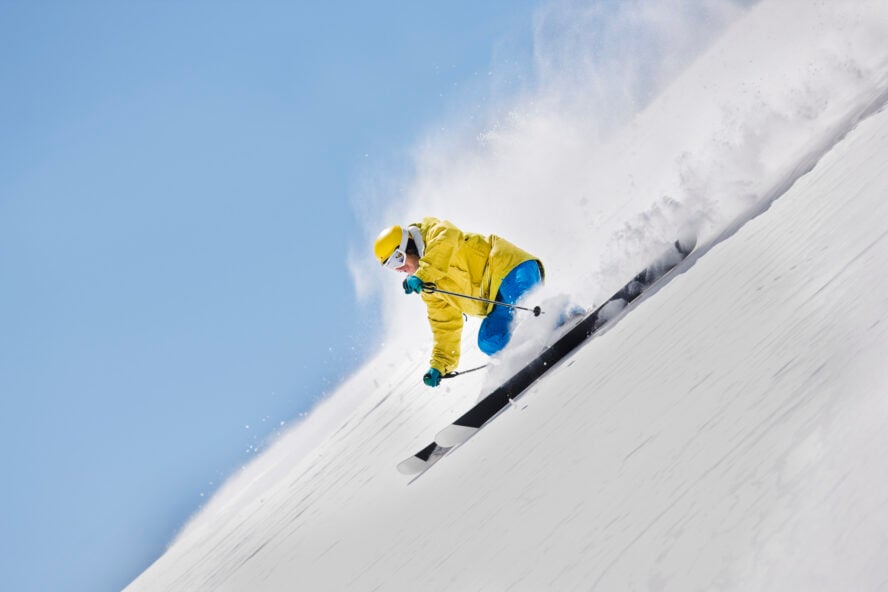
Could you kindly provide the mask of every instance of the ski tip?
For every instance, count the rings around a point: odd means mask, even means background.
[[[397,467],[398,472],[405,475],[413,475],[418,474],[426,470],[431,464],[427,461],[425,461],[415,456],[413,456],[408,459],[398,464]]]
[[[440,445],[446,447],[452,447],[463,443],[479,430],[476,428],[452,424],[445,428],[438,433],[435,440]]]
[[[419,452],[398,464],[396,469],[401,473],[407,475],[414,475],[419,474],[425,471],[444,456],[449,449],[434,442]]]

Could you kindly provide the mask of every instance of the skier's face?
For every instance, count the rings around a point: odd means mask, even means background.
[[[396,271],[412,275],[417,271],[419,258],[417,255],[410,254],[406,255],[406,256],[404,265],[396,269]]]

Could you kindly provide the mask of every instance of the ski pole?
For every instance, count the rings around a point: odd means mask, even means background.
[[[443,379],[447,379],[456,377],[473,372],[480,370],[488,366],[485,364],[480,366],[466,370],[460,371],[453,371],[441,377]]]
[[[433,293],[439,293],[463,298],[487,303],[524,311],[531,312],[536,316],[539,316],[543,312],[539,306],[536,306],[532,309],[498,301],[481,298],[439,289],[433,282],[423,282],[423,289]]]

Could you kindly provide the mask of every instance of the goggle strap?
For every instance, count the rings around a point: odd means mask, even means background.
[[[409,226],[408,229],[410,238],[412,238],[417,248],[419,258],[421,258],[424,256],[425,246],[420,229],[416,226]],[[406,242],[404,242],[402,248],[406,250]]]

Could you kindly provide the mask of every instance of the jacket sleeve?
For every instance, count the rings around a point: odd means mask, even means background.
[[[424,282],[436,282],[448,274],[451,261],[458,246],[460,235],[460,230],[447,221],[435,220],[424,234],[425,246],[425,252],[419,263],[418,269],[414,275]]]
[[[428,319],[433,335],[433,347],[430,362],[430,366],[439,370],[442,374],[446,374],[456,369],[459,362],[462,331],[464,320],[461,311],[444,299],[432,294],[427,296],[423,294],[428,311]]]

